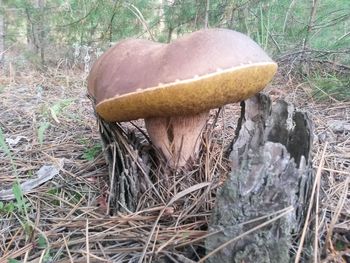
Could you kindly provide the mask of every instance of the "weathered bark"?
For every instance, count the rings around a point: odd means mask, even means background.
[[[312,170],[310,154],[312,139],[311,122],[306,114],[296,110],[290,105],[283,101],[279,101],[272,108],[269,98],[264,95],[258,95],[242,104],[242,113],[237,133],[237,137],[233,145],[230,157],[232,164],[232,172],[222,188],[218,191],[215,208],[209,228],[210,232],[219,231],[218,233],[207,238],[206,243],[207,252],[209,253],[224,243],[276,216],[272,214],[287,207],[295,207],[290,213],[263,227],[227,245],[209,258],[208,262],[291,262],[293,258],[293,249],[298,243],[299,231],[302,226],[312,178]],[[308,257],[308,249],[307,244],[304,253],[304,258]],[[255,221],[251,220],[264,216],[268,217]]]

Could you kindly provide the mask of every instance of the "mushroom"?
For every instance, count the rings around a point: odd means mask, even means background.
[[[171,166],[184,166],[191,157],[196,157],[199,150],[201,133],[206,123],[210,109],[217,108],[229,103],[239,102],[252,96],[264,88],[273,77],[277,69],[277,65],[253,40],[241,33],[225,29],[205,29],[187,35],[168,44],[164,44],[140,39],[129,39],[121,41],[107,51],[96,61],[91,70],[88,80],[88,92],[95,100],[97,113],[105,120],[111,122],[121,122],[144,118],[147,131],[154,146],[161,151]]]

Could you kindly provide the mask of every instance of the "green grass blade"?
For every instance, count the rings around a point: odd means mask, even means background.
[[[44,138],[45,138],[45,134],[46,130],[50,127],[50,123],[48,122],[41,122],[38,130],[38,139],[40,144],[43,144]]]
[[[5,153],[6,155],[11,156],[11,152],[5,140],[5,138],[2,130],[0,126],[0,149],[2,149]]]

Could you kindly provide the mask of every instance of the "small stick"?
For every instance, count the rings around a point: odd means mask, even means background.
[[[87,263],[90,263],[90,258],[89,243],[89,222],[87,217],[86,222],[86,255],[87,253],[86,257]]]

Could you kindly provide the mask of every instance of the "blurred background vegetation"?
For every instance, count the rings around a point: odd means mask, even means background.
[[[283,78],[309,82],[321,89],[320,96],[325,92],[341,100],[350,98],[350,0],[344,0],[142,0],[127,1],[121,0],[0,0],[0,59],[2,68],[6,71],[13,70],[22,71],[29,68],[44,69],[51,66],[69,68],[79,68],[87,71],[96,57],[118,40],[129,37],[145,38],[163,42],[168,42],[186,33],[207,27],[216,27],[233,29],[247,34],[263,47],[280,64],[280,74]]]

